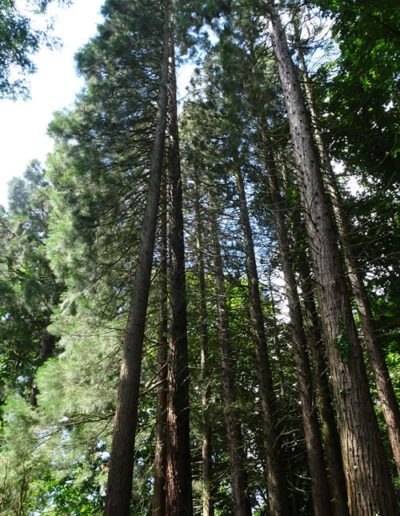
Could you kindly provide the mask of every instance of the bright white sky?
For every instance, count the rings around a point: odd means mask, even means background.
[[[34,58],[38,71],[30,77],[30,99],[26,101],[0,101],[0,204],[7,207],[7,184],[10,179],[23,174],[28,163],[33,159],[37,159],[44,163],[48,152],[52,151],[52,141],[46,134],[48,125],[54,112],[71,105],[84,84],[82,78],[77,77],[74,60],[75,53],[95,34],[97,26],[101,21],[100,9],[105,0],[73,0],[73,5],[68,8],[59,8],[56,1],[50,5],[49,14],[55,18],[54,34],[61,39],[63,46],[61,50],[50,50],[43,48]],[[182,66],[178,71],[178,84],[181,95],[188,83],[195,65]],[[23,6],[26,0],[17,0],[17,5]]]
[[[54,33],[63,41],[63,49],[56,51],[51,51],[45,48],[41,50],[35,59],[38,70],[30,79],[31,100],[25,101],[0,101],[0,204],[7,205],[7,183],[12,177],[23,174],[29,161],[35,158],[44,162],[46,155],[52,148],[52,140],[46,136],[47,126],[52,118],[52,113],[71,104],[83,85],[82,79],[76,76],[73,57],[76,52],[95,33],[97,24],[101,22],[100,9],[105,0],[75,0],[70,8],[58,8],[55,1],[49,13],[55,17]]]

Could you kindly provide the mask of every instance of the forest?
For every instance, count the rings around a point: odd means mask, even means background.
[[[400,506],[400,3],[390,0],[105,0],[97,32],[76,55],[76,65],[86,84],[72,107],[56,113],[47,128],[55,144],[45,163],[31,161],[22,177],[10,181],[8,208],[0,207],[0,515],[211,516],[397,516]],[[0,0],[0,98],[26,94],[26,76],[35,69],[30,57],[48,37],[30,29],[28,20],[18,15],[13,0]],[[190,66],[193,71],[189,86],[182,92],[179,75]],[[36,0],[37,9],[44,12],[51,0]]]

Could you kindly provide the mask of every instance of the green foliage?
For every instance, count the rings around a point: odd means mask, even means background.
[[[362,0],[350,2],[339,0],[332,2],[319,0],[314,3],[321,6],[334,18],[333,33],[340,49],[340,53],[328,80],[328,84],[324,83],[321,93],[327,101],[325,105],[328,116],[327,123],[332,149],[339,158],[354,166],[361,164],[365,171],[385,183],[394,179],[393,173],[398,174],[400,167],[400,158],[398,150],[399,122],[399,80],[400,7],[389,0],[382,0],[379,4],[371,0]]]
[[[337,324],[337,334],[333,341],[333,343],[337,351],[339,356],[344,363],[348,365],[351,361],[352,355],[352,344],[347,334],[347,331],[345,323],[342,317],[340,317]]]
[[[67,474],[67,460],[61,460],[60,454],[54,455],[54,451],[51,446],[57,433],[54,427],[50,428],[44,427],[37,412],[30,407],[24,399],[16,398],[9,400],[5,409],[5,418],[7,422],[3,431],[3,441],[7,444],[3,447],[0,468],[0,507],[4,514],[29,514],[33,511],[44,511],[50,514],[100,514],[101,501],[99,486],[94,483],[94,479],[100,469],[102,462],[100,458],[101,454],[90,463],[86,461],[79,461],[76,454],[72,469],[73,473]]]
[[[31,20],[28,16],[21,13],[17,8],[15,0],[0,0],[0,99],[5,98],[15,98],[21,95],[25,97],[28,93],[28,89],[26,85],[26,75],[34,72],[36,68],[32,60],[32,55],[36,53],[42,44],[46,42],[49,47],[52,43],[47,31],[35,29],[32,26]],[[37,13],[44,14],[48,5],[52,0],[36,0],[32,2],[30,7]],[[59,3],[69,3],[68,0],[59,0]]]
[[[162,25],[162,13],[155,2],[148,2],[145,10],[140,2],[131,2],[128,7],[125,2],[109,2],[105,4],[103,11],[105,20],[98,33],[77,55],[78,68],[87,80],[87,89],[78,100],[74,111],[57,114],[49,129],[56,141],[56,149],[49,162],[49,176],[54,186],[53,200],[52,230],[49,243],[52,264],[58,276],[64,278],[71,292],[79,292],[92,287],[100,278],[108,278],[115,297],[110,310],[121,310],[129,291],[136,253],[146,191],[157,112],[157,100],[162,51],[160,44]],[[151,34],[149,21],[150,11],[153,17]]]
[[[49,208],[48,191],[49,185],[44,179],[43,171],[37,162],[32,162],[26,170],[24,179],[15,179],[10,183],[9,198],[9,212],[2,215],[0,241],[1,250],[0,267],[1,272],[0,285],[0,314],[2,321],[0,328],[0,343],[2,370],[0,385],[3,401],[9,388],[17,388],[21,394],[30,389],[35,371],[41,360],[40,352],[45,330],[50,321],[50,314],[59,300],[62,285],[56,281],[48,263],[45,246],[48,230],[47,226]]]
[[[86,75],[88,87],[72,113],[58,113],[50,129],[57,141],[56,151],[48,162],[48,177],[52,182],[51,209],[48,198],[48,184],[33,166],[26,181],[15,180],[11,187],[10,218],[4,217],[5,226],[4,241],[10,257],[1,266],[14,276],[2,284],[7,325],[2,327],[9,337],[4,343],[14,354],[2,358],[5,367],[15,367],[13,338],[21,348],[14,377],[24,395],[29,391],[38,361],[22,355],[22,350],[36,354],[32,347],[39,347],[41,335],[31,331],[34,323],[42,330],[47,327],[53,312],[52,333],[61,337],[57,345],[56,356],[43,364],[35,378],[38,408],[34,413],[35,425],[27,423],[32,439],[23,450],[24,457],[34,457],[36,449],[41,462],[18,482],[1,508],[12,510],[19,502],[24,511],[43,511],[55,514],[95,514],[100,512],[106,476],[110,435],[120,363],[120,345],[125,319],[125,310],[131,294],[131,279],[136,257],[137,231],[140,225],[157,110],[156,102],[162,51],[159,45],[162,13],[153,1],[144,10],[141,2],[131,2],[127,11],[125,2],[109,2],[103,7],[106,20],[98,35],[78,57],[81,72]],[[4,449],[15,455],[13,436],[18,425],[16,417],[9,417],[10,409],[5,406],[6,432],[3,437]],[[50,271],[47,258],[51,259],[53,271],[66,287],[61,299],[46,283],[45,266]],[[22,501],[18,502],[18,488],[26,477],[28,486]],[[23,308],[31,317],[31,325],[25,330]],[[47,304],[45,313],[41,319],[42,297],[45,291]],[[37,181],[34,197],[36,205],[31,202],[31,183]],[[21,329],[29,339],[29,347],[19,334]],[[8,385],[13,375],[3,367]],[[21,377],[22,368],[30,367],[28,376]],[[151,488],[147,475],[144,479],[148,493]],[[151,464],[149,454],[146,458],[146,472]],[[48,231],[48,216],[50,212],[50,235]],[[51,271],[52,286],[57,285]],[[17,267],[16,258],[24,264]]]
[[[86,83],[73,108],[57,113],[48,130],[56,142],[44,173],[38,163],[31,164],[24,177],[11,182],[9,210],[0,212],[0,383],[2,407],[0,470],[0,511],[5,514],[102,514],[126,315],[131,296],[157,116],[163,17],[161,1],[107,0],[103,9],[105,20],[97,33],[77,55],[78,68]],[[212,423],[213,493],[216,515],[233,514],[228,445],[224,417],[214,262],[209,215],[211,196],[221,229],[220,242],[225,266],[225,288],[234,358],[236,401],[234,408],[241,418],[251,502],[255,514],[268,514],[268,504],[259,393],[240,220],[233,174],[238,169],[244,175],[261,281],[261,292],[274,385],[291,501],[301,514],[312,513],[311,493],[292,344],[279,280],[280,273],[266,185],[271,153],[285,166],[285,198],[296,238],[293,260],[297,272],[309,256],[300,209],[297,169],[293,166],[286,114],[274,63],[265,42],[265,4],[254,0],[238,1],[176,1],[176,23],[180,54],[189,49],[199,65],[180,115],[184,190],[190,370],[190,414],[195,507],[201,506],[201,445],[204,428],[202,401],[206,387],[209,391],[208,413]],[[323,127],[332,153],[355,173],[362,175],[364,191],[356,198],[345,195],[344,211],[358,229],[350,237],[362,270],[370,272],[367,279],[376,325],[397,393],[400,389],[399,308],[399,223],[395,134],[398,124],[398,64],[388,57],[397,55],[397,10],[384,2],[378,8],[370,2],[319,1],[335,18],[334,35],[341,51],[337,61],[320,70],[314,78],[324,112]],[[157,250],[146,326],[131,513],[142,516],[151,514],[154,460],[159,316],[159,256]],[[200,183],[200,213],[202,217],[209,343],[208,373],[205,384],[201,366],[201,328],[193,190],[194,183]],[[344,320],[339,319],[334,344],[344,364],[351,363],[352,350]],[[57,341],[51,357],[40,357],[44,336],[52,334]],[[34,385],[36,390],[36,409],[27,402]],[[207,33],[211,26],[218,39],[211,45]],[[298,2],[282,2],[289,10]],[[304,47],[312,50],[312,38]]]
[[[34,511],[42,510],[51,516],[55,516],[68,514],[72,516],[85,515],[101,515],[103,506],[98,490],[94,487],[91,478],[77,483],[72,475],[59,480],[55,480],[45,475],[44,479],[37,482],[37,489],[32,502],[28,504],[27,509]],[[78,471],[78,465],[74,468]]]
[[[9,398],[4,410],[5,414],[4,418],[6,423],[2,429],[2,439],[3,443],[0,466],[0,508],[2,512],[7,510],[11,513],[18,514],[18,509],[24,505],[32,488],[32,482],[45,461],[35,447],[38,419],[37,415],[27,402],[19,397]]]

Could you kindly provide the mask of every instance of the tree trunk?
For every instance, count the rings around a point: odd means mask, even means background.
[[[223,265],[219,240],[219,230],[214,206],[211,206],[210,215],[212,241],[214,256],[215,275],[218,317],[218,337],[221,353],[222,377],[222,386],[224,406],[224,414],[229,450],[230,459],[232,488],[235,516],[251,516],[251,510],[247,490],[247,477],[244,464],[245,464],[243,444],[240,421],[240,415],[236,405],[234,373],[233,365],[234,360],[229,329],[229,317],[225,290]]]
[[[203,392],[202,395],[202,428],[203,432],[202,453],[202,496],[203,508],[202,512],[203,516],[214,516],[214,506],[211,493],[212,479],[212,434],[209,414],[210,396],[210,391],[209,380],[210,376],[209,357],[209,339],[207,321],[206,289],[204,264],[203,241],[203,230],[200,206],[199,180],[196,176],[195,191],[195,200],[196,246],[197,272],[197,277],[199,285],[200,305],[200,323],[201,345],[201,375]]]
[[[268,172],[268,180],[272,211],[286,289],[292,333],[294,354],[297,370],[307,455],[311,477],[314,513],[319,516],[326,516],[332,513],[332,507],[329,501],[329,486],[327,477],[321,438],[318,422],[313,390],[311,370],[308,358],[306,336],[304,331],[303,320],[293,267],[290,255],[290,248],[284,216],[285,207],[281,197],[274,157],[271,152],[268,152],[268,163],[270,164]]]
[[[300,62],[304,80],[307,100],[309,105],[314,132],[314,136],[322,164],[326,172],[324,177],[330,194],[349,279],[360,319],[361,328],[364,338],[365,345],[369,356],[384,417],[393,454],[397,469],[398,476],[400,476],[400,411],[387,366],[384,354],[377,335],[368,296],[357,260],[352,250],[352,244],[347,236],[350,232],[349,224],[345,220],[341,207],[342,203],[340,192],[336,183],[336,179],[326,147],[324,143],[315,105],[310,79],[308,75],[304,57],[300,48],[299,53]]]
[[[306,218],[306,226],[318,287],[319,302],[326,341],[328,358],[334,391],[340,413],[340,432],[344,469],[346,477],[350,514],[373,516],[378,513],[390,516],[396,514],[393,490],[376,419],[370,396],[362,353],[352,314],[351,306],[336,240],[336,235],[318,164],[318,157],[312,139],[312,130],[301,91],[277,9],[273,5],[268,8],[272,28],[271,35],[287,109],[296,162],[300,172],[300,187],[303,207]]]
[[[189,516],[193,513],[192,503],[191,466],[189,424],[189,392],[188,359],[187,324],[185,272],[184,237],[182,206],[182,182],[180,162],[177,110],[175,62],[174,41],[171,37],[169,63],[169,154],[170,210],[169,215],[170,275],[170,312],[171,316],[170,335],[169,382],[167,428],[167,465],[166,488],[166,515]]]
[[[156,418],[156,446],[154,464],[154,486],[152,510],[152,516],[165,516],[165,486],[166,464],[166,427],[168,380],[168,309],[167,305],[168,293],[167,252],[167,231],[166,184],[164,183],[163,187],[161,204],[162,208],[161,223],[160,262],[160,305],[159,330],[157,360],[158,376],[158,382]]]
[[[345,516],[348,512],[346,485],[341,456],[340,442],[329,383],[325,351],[321,325],[314,298],[313,284],[308,263],[308,258],[299,241],[299,233],[304,230],[301,221],[296,220],[295,237],[297,250],[296,263],[297,261],[304,306],[305,321],[309,331],[308,341],[314,368],[314,374],[316,390],[316,397],[320,418],[321,433],[328,473],[328,479],[333,499],[333,511],[336,516]]]
[[[260,296],[258,275],[254,247],[252,231],[250,224],[245,190],[241,171],[236,169],[235,176],[239,197],[242,230],[244,238],[246,257],[246,268],[249,287],[249,292],[251,315],[253,330],[253,338],[256,350],[258,377],[260,388],[262,412],[264,447],[266,459],[268,497],[270,513],[276,515],[287,515],[287,506],[288,496],[280,443],[279,432],[276,421],[277,417],[276,404],[270,367],[270,362],[267,349],[265,329]]]
[[[166,8],[165,19],[159,102],[159,114],[157,122],[150,172],[150,180],[144,217],[143,222],[138,262],[136,269],[133,293],[129,311],[124,342],[124,351],[120,375],[117,405],[115,419],[108,478],[105,508],[104,516],[128,516],[130,512],[130,504],[132,485],[134,449],[137,415],[144,331],[150,284],[157,215],[160,193],[160,187],[167,113],[168,50],[169,30],[169,16]]]
[[[314,371],[313,377],[316,389],[316,399],[319,410],[321,433],[328,475],[328,479],[333,499],[333,511],[335,516],[348,515],[346,484],[342,463],[340,441],[329,382],[327,363],[323,335],[314,295],[315,286],[311,274],[308,255],[306,251],[305,228],[300,212],[290,210],[291,216],[290,222],[295,241],[296,253],[294,260],[297,266],[302,294],[306,327],[308,331],[307,342],[308,340]],[[285,189],[289,188],[287,183]]]

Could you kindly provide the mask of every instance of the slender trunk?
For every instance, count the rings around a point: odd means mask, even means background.
[[[24,508],[26,498],[27,490],[27,484],[26,473],[24,472],[23,478],[21,482],[19,498],[18,504],[18,508],[16,514],[16,516],[23,516],[25,511],[25,506]]]
[[[301,90],[295,71],[277,9],[273,5],[268,8],[272,28],[271,35],[287,109],[291,135],[297,164],[301,173],[300,186],[303,208],[305,213],[307,233],[317,280],[319,300],[333,387],[340,414],[340,432],[344,469],[346,477],[350,514],[372,516],[377,514],[394,515],[396,511],[393,490],[370,394],[362,353],[353,318],[351,306],[336,240],[336,235],[318,164],[318,156],[314,147],[311,127]]]
[[[128,516],[132,489],[134,446],[136,428],[143,342],[145,322],[148,301],[159,198],[167,113],[168,48],[169,32],[168,12],[166,8],[165,20],[159,102],[159,114],[157,122],[150,172],[150,181],[142,229],[141,240],[132,298],[129,311],[124,342],[124,351],[120,375],[117,405],[115,419],[108,478],[105,508],[104,516]]]
[[[230,457],[232,490],[235,516],[251,516],[251,510],[247,490],[247,478],[245,467],[244,451],[240,421],[240,415],[236,405],[234,370],[233,366],[234,360],[229,329],[229,317],[225,290],[223,264],[219,240],[219,229],[214,208],[212,205],[210,213],[212,240],[214,255],[215,276],[218,316],[218,337],[221,353],[222,377],[222,386],[224,406],[224,413]]]
[[[296,256],[304,306],[305,321],[309,331],[308,341],[314,367],[314,374],[316,390],[316,398],[320,416],[321,435],[323,443],[328,474],[328,479],[333,499],[333,511],[336,516],[344,516],[348,513],[346,485],[341,456],[340,442],[329,383],[326,359],[321,325],[314,298],[313,284],[306,254],[298,242],[298,233],[304,229],[300,221],[295,231],[296,247],[301,250]]]
[[[160,263],[160,305],[159,326],[158,349],[157,356],[158,382],[156,418],[156,446],[154,464],[154,486],[152,510],[152,516],[165,516],[165,486],[166,464],[166,426],[168,379],[168,309],[167,305],[168,291],[167,256],[167,231],[166,192],[166,184],[164,183],[162,191],[161,207],[162,205],[161,224]]]
[[[269,193],[271,201],[271,205],[286,289],[292,333],[294,354],[296,363],[300,396],[307,454],[311,477],[314,511],[315,515],[324,516],[332,513],[332,507],[327,498],[329,487],[326,471],[323,450],[314,397],[311,371],[307,353],[307,344],[304,330],[303,319],[290,252],[290,248],[284,216],[285,206],[280,194],[280,189],[278,181],[276,167],[272,153],[268,152],[268,158],[269,168],[268,173]]]
[[[242,230],[244,238],[246,257],[246,268],[249,287],[249,292],[253,337],[256,351],[258,375],[260,387],[262,414],[264,445],[266,460],[268,497],[270,513],[276,515],[287,515],[287,504],[288,496],[280,443],[279,432],[276,421],[277,417],[276,405],[269,359],[266,343],[266,336],[259,287],[259,283],[252,231],[250,224],[246,195],[241,171],[236,168],[235,177],[239,198]]]
[[[204,264],[203,241],[203,228],[200,207],[200,195],[199,191],[198,178],[196,178],[195,189],[195,198],[194,202],[195,206],[196,241],[197,276],[199,285],[200,305],[200,323],[201,345],[201,375],[203,392],[202,395],[202,429],[203,433],[202,452],[202,496],[203,508],[202,512],[203,516],[214,516],[214,506],[211,493],[212,477],[212,434],[209,414],[210,396],[210,392],[209,379],[210,375],[209,358],[209,339],[207,321],[206,289]]]
[[[342,212],[342,201],[327,149],[324,143],[315,105],[310,79],[308,75],[304,57],[300,48],[299,53],[301,67],[304,79],[306,95],[313,125],[315,139],[322,164],[326,172],[325,179],[332,203],[349,279],[360,319],[361,328],[374,376],[379,397],[398,474],[400,477],[400,410],[386,363],[384,354],[377,335],[371,308],[361,272],[352,249],[352,245],[347,236],[350,232],[350,228]]]
[[[192,503],[191,466],[189,424],[189,387],[186,294],[183,215],[182,210],[182,182],[180,162],[177,110],[175,62],[174,43],[173,38],[170,44],[169,67],[169,176],[170,188],[169,238],[170,252],[170,311],[171,315],[170,332],[169,389],[168,398],[167,434],[166,515],[189,516],[193,513]]]

